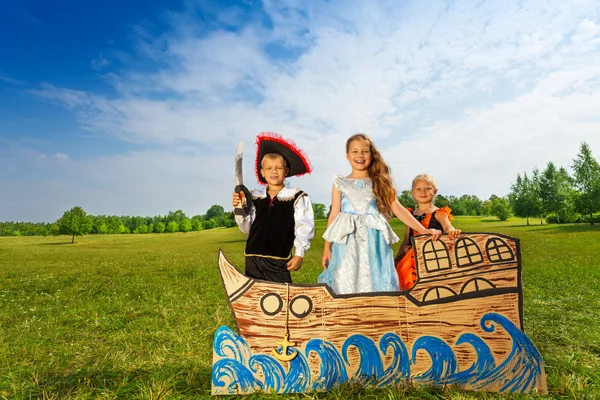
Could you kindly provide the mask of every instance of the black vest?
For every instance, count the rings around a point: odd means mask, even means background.
[[[294,215],[295,209],[294,207],[299,198],[307,194],[302,191],[298,191],[293,197],[285,198],[276,197],[272,198],[268,194],[263,198],[253,196],[252,200],[256,211],[255,218],[251,226],[246,246],[245,254],[248,256],[260,256],[287,260],[291,258],[291,251],[294,243],[295,235],[295,220]]]

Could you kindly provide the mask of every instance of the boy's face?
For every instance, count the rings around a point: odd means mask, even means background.
[[[284,180],[287,175],[289,170],[285,167],[285,163],[282,157],[276,158],[268,158],[263,158],[260,172],[263,177],[268,185],[276,185],[278,186],[283,184]]]

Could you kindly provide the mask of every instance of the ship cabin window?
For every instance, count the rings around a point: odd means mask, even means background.
[[[436,271],[449,269],[451,268],[451,264],[447,247],[442,241],[435,241],[429,240],[424,244],[423,249],[423,257],[426,269],[428,272],[432,272]]]
[[[514,261],[514,254],[511,248],[502,239],[498,238],[489,238],[486,244],[486,251],[490,262],[499,262]]]
[[[456,260],[458,267],[466,267],[474,265],[483,262],[483,257],[481,251],[473,239],[466,238],[460,238],[457,240],[455,250]]]
[[[456,293],[452,289],[445,287],[432,287],[424,294],[422,302],[426,302],[433,301],[440,299],[456,296]]]

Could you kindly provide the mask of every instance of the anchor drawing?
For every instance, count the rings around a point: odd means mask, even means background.
[[[282,346],[282,351],[283,352],[279,353],[276,348],[271,350],[274,357],[282,361],[290,361],[298,355],[297,350],[293,349],[292,350],[291,354],[287,354],[288,352],[288,348],[294,347],[295,343],[288,341],[289,336],[289,332],[286,332],[282,341],[275,343]]]

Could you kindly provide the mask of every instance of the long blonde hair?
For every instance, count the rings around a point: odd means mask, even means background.
[[[368,142],[371,154],[371,162],[368,168],[369,175],[372,181],[373,191],[379,211],[385,216],[389,218],[392,214],[391,205],[396,199],[396,191],[393,185],[391,175],[391,170],[387,163],[383,160],[381,154],[371,139],[366,134],[358,133],[351,136],[346,143],[346,153],[348,154],[351,142],[355,140],[363,140]]]

